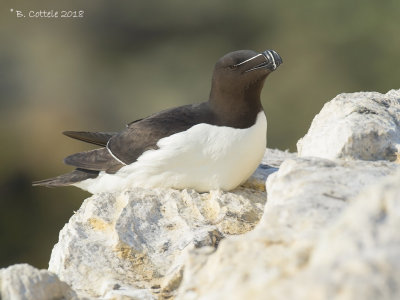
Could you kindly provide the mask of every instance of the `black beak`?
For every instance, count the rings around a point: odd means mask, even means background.
[[[281,57],[276,51],[272,50],[267,50],[262,53],[263,55],[267,60],[267,65],[271,67],[272,72],[273,71],[283,63],[283,61]]]
[[[267,50],[250,58],[236,65],[237,68],[241,65],[251,62],[256,63],[256,65],[245,71],[245,73],[260,69],[267,69],[271,71],[273,71],[277,69],[283,62],[281,57],[276,51],[272,50]]]

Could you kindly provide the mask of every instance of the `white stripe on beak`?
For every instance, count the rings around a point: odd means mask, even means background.
[[[264,55],[262,54],[258,54],[246,60],[234,65],[234,67],[239,67],[239,66],[248,62],[260,56],[260,55]]]

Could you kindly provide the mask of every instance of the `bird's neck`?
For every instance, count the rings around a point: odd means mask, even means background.
[[[242,89],[232,89],[226,90],[213,85],[210,95],[209,101],[210,107],[215,115],[217,115],[219,120],[223,120],[221,126],[228,126],[240,128],[247,128],[253,125],[259,112],[263,110],[260,98],[262,84],[260,88],[250,87]]]

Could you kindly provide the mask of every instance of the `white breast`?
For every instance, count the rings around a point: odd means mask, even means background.
[[[236,129],[229,127],[200,124],[193,126],[189,130],[175,134],[160,140],[157,145],[159,149],[146,151],[133,163],[120,169],[116,174],[108,174],[101,172],[97,178],[85,180],[75,185],[92,193],[119,191],[131,187],[160,188],[158,187],[179,189],[190,188],[203,192],[215,189],[230,190],[241,184],[255,171],[263,156],[266,146],[266,137],[267,123],[265,115],[262,110],[258,115],[255,124],[251,127],[244,129]]]

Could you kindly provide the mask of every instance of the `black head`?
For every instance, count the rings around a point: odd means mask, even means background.
[[[216,69],[223,69],[228,67],[230,69],[239,71],[239,73],[248,73],[257,70],[265,70],[269,73],[275,70],[282,63],[282,59],[276,51],[272,50],[267,50],[261,53],[256,52],[251,50],[241,50],[233,52],[227,54],[218,60],[216,64]]]
[[[236,93],[244,90],[250,87],[254,88],[258,86],[262,88],[263,82],[267,76],[277,68],[282,63],[282,59],[276,51],[272,50],[268,50],[260,53],[250,50],[241,50],[229,53],[219,59],[214,68],[213,81],[213,86],[229,93],[233,91]]]
[[[218,60],[215,66],[213,75],[211,92],[210,97],[210,103],[215,107],[220,107],[230,105],[241,106],[241,112],[245,108],[258,111],[262,109],[260,99],[260,94],[266,77],[278,67],[282,63],[282,59],[277,52],[271,50],[267,50],[261,53],[250,50],[240,50],[227,54]]]

